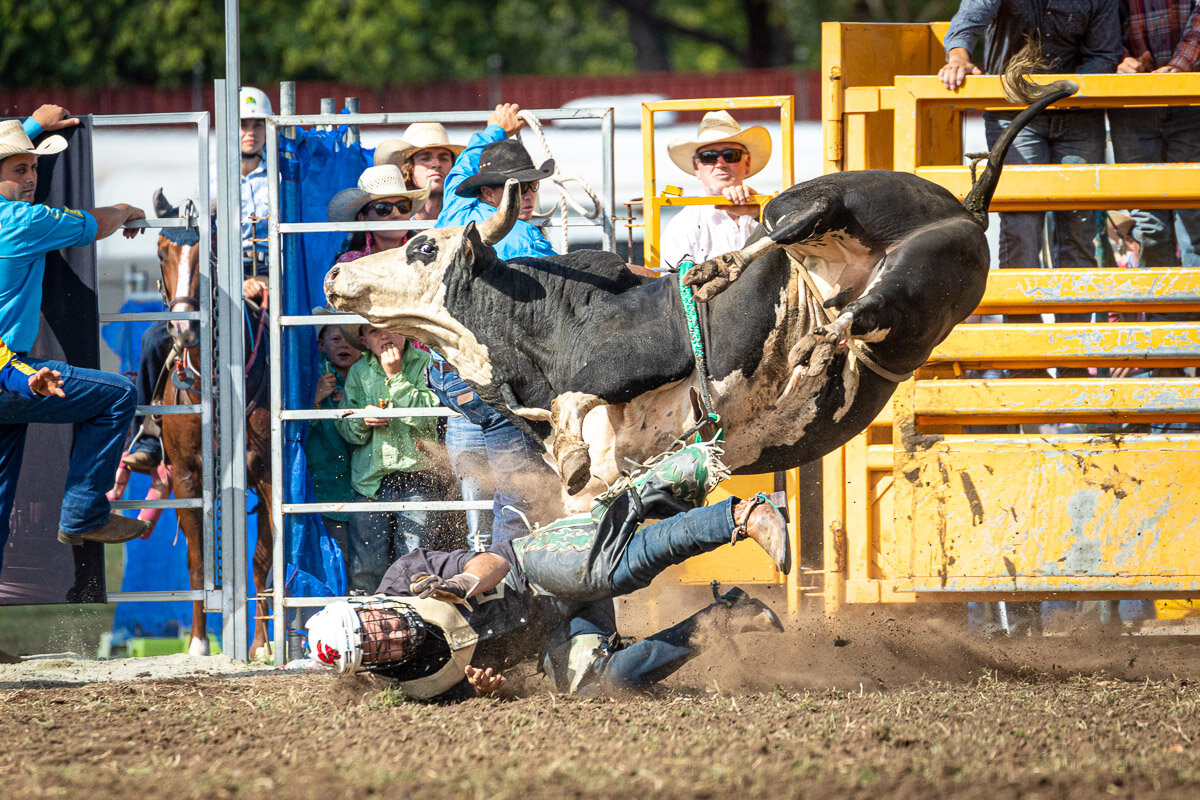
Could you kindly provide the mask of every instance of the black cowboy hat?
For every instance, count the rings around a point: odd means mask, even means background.
[[[535,167],[529,154],[520,142],[512,139],[506,139],[487,145],[482,151],[478,173],[464,180],[456,189],[456,194],[461,197],[471,197],[477,195],[480,187],[487,186],[503,186],[508,179],[514,179],[523,183],[531,182],[547,178],[556,171],[554,159],[547,159],[540,167]]]

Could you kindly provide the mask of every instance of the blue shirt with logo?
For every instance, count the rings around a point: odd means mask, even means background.
[[[22,202],[0,200],[0,338],[13,352],[24,353],[30,350],[38,332],[46,254],[50,251],[72,246],[86,246],[95,241],[98,231],[98,222],[87,212],[66,208],[54,208]]]

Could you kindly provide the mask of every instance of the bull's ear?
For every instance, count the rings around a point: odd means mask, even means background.
[[[480,275],[487,262],[487,249],[480,235],[474,222],[466,224],[460,244],[459,253],[460,262],[470,269],[472,276]]]

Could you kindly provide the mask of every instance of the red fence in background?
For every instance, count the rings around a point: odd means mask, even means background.
[[[571,100],[595,95],[660,94],[668,98],[794,95],[796,120],[818,120],[820,113],[820,84],[817,72],[779,68],[721,73],[652,73],[591,77],[501,76],[494,86],[490,79],[432,81],[380,89],[329,82],[305,82],[296,84],[298,114],[319,113],[321,98],[335,98],[340,109],[346,97],[358,97],[362,113],[477,110],[491,108],[494,97],[529,108],[556,108]],[[91,91],[50,88],[0,89],[0,115],[22,117],[44,102],[54,102],[75,113],[110,114],[159,113],[213,110],[213,91],[210,83],[198,94],[188,87],[172,89],[137,87]],[[777,113],[745,111],[738,113],[739,119],[777,119]],[[278,86],[260,86],[278,103]],[[681,115],[681,121],[698,120],[698,116]]]

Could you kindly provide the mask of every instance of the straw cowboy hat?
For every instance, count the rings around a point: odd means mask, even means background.
[[[362,323],[351,323],[337,325],[347,343],[361,351],[365,351],[367,347],[361,342],[360,332]],[[349,316],[344,312],[338,311],[328,306],[313,308],[311,314],[316,315],[338,317]],[[318,333],[328,325],[322,325],[317,329]],[[336,322],[332,322],[329,324],[337,324]]]
[[[399,168],[393,164],[368,167],[362,173],[355,187],[343,190],[333,197],[327,207],[327,218],[332,222],[345,222],[354,221],[357,214],[366,205],[374,200],[390,197],[402,197],[411,199],[414,208],[421,206],[429,197],[429,189],[411,190],[406,187]]]
[[[772,149],[770,135],[764,127],[758,126],[742,129],[733,117],[725,110],[706,113],[700,122],[696,139],[674,139],[668,145],[669,158],[683,171],[695,175],[692,160],[695,152],[705,145],[720,142],[735,142],[744,146],[750,154],[751,168],[747,176],[751,176],[762,170],[769,160]]]
[[[17,154],[31,154],[37,156],[51,155],[61,152],[67,148],[67,140],[62,136],[57,134],[46,137],[36,148],[18,120],[6,120],[0,122],[0,159]]]
[[[464,180],[456,189],[456,194],[461,197],[470,197],[478,195],[480,186],[503,186],[509,178],[522,183],[537,181],[547,178],[555,172],[555,159],[548,159],[539,167],[535,167],[531,157],[522,144],[514,139],[505,139],[486,146],[481,152],[478,172]]]
[[[425,123],[420,122],[409,125],[401,137],[386,140],[377,147],[374,156],[374,164],[378,166],[390,163],[400,166],[418,150],[432,148],[442,148],[450,151],[455,158],[465,149],[465,145],[450,144],[446,129],[439,123]]]

